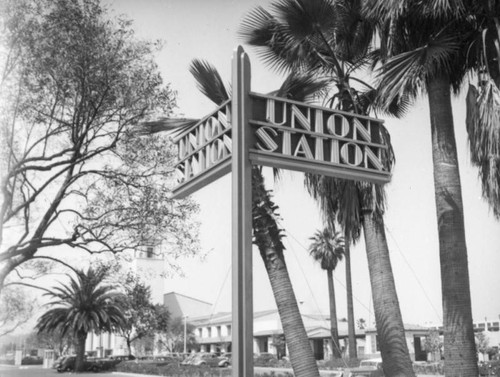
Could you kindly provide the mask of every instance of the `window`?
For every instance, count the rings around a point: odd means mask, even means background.
[[[500,330],[500,323],[498,322],[491,322],[493,323],[488,323],[488,331],[497,332]]]
[[[227,325],[227,335],[230,336],[231,336],[231,325]]]
[[[152,246],[148,246],[146,250],[146,257],[149,258],[153,258],[153,248]]]
[[[211,336],[212,338],[212,330],[211,332],[212,328],[211,327],[207,327],[207,331],[209,339]]]
[[[217,336],[220,337],[221,337],[222,333],[221,332],[221,326],[217,326],[216,330],[217,328]]]

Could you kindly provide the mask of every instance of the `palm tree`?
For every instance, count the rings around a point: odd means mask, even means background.
[[[272,200],[270,192],[265,187],[264,178],[260,167],[252,166],[252,221],[254,241],[258,248],[269,278],[277,307],[280,316],[294,374],[298,377],[319,377],[319,372],[302,319],[285,261],[281,230],[278,225],[277,207]],[[197,81],[199,89],[218,106],[230,98],[230,89],[226,88],[217,70],[207,62],[195,59],[192,63],[190,70]],[[272,93],[275,95],[303,99],[323,88],[325,83],[321,80],[315,80],[307,75],[290,75],[284,82],[281,88]],[[159,120],[145,123],[139,127],[138,133],[147,134],[164,131],[171,131],[178,132],[196,123],[195,119],[178,119],[164,118]]]
[[[433,161],[435,197],[438,227],[443,309],[445,375],[450,376],[478,375],[477,357],[473,328],[468,265],[461,186],[451,102],[451,89],[458,92],[467,72],[473,69],[484,69],[492,59],[484,53],[484,44],[488,23],[487,4],[494,3],[483,1],[473,2],[469,1],[455,2],[451,7],[448,2],[436,1],[410,1],[398,2],[397,7],[390,1],[385,2],[370,0],[366,2],[366,13],[374,22],[378,23],[381,41],[379,53],[383,63],[380,72],[381,90],[379,100],[384,106],[398,95],[412,99],[421,92],[427,93],[429,103]],[[481,122],[472,124],[481,118],[478,114],[468,113],[469,134],[482,134],[476,139],[472,137],[471,145],[483,154],[489,155],[490,151],[495,150],[494,158],[498,158],[499,133],[491,132],[485,140],[487,130]],[[500,178],[497,170],[491,169],[486,176],[498,183]],[[499,15],[498,8],[489,13],[491,20]],[[488,165],[490,159],[484,160],[479,156],[478,163]],[[498,30],[494,28],[495,36],[487,41],[498,40]],[[492,167],[499,167],[497,160]]]
[[[53,306],[38,319],[36,326],[39,333],[45,332],[49,333],[57,332],[63,336],[73,336],[75,340],[76,356],[75,371],[82,371],[85,351],[85,343],[89,332],[110,332],[120,327],[126,321],[120,303],[121,294],[104,282],[108,272],[106,268],[89,269],[85,271],[77,270],[76,276],[69,276],[69,283],[61,283],[60,286],[54,287],[44,295],[49,296],[52,300],[48,305]]]
[[[320,263],[322,269],[327,270],[327,274],[330,308],[331,337],[333,343],[332,354],[333,358],[341,358],[341,353],[338,335],[338,328],[334,285],[333,272],[336,268],[339,261],[341,261],[345,251],[345,245],[344,238],[341,233],[329,227],[325,227],[322,231],[318,230],[310,239],[312,242],[309,248],[310,255]]]
[[[476,52],[475,56],[478,60],[476,70],[478,81],[477,88],[470,83],[466,101],[467,109],[466,123],[469,142],[470,156],[472,164],[478,167],[483,190],[483,196],[487,201],[496,218],[500,220],[500,117],[498,103],[500,103],[500,51],[499,47],[500,37],[499,19],[500,11],[498,2],[482,0],[468,4],[469,13],[474,15],[475,36],[471,44],[471,50]]]
[[[373,32],[371,24],[361,17],[361,1],[299,0],[278,0],[271,5],[272,14],[260,6],[250,13],[243,22],[241,33],[247,43],[257,47],[264,61],[280,71],[305,71],[317,77],[328,78],[334,90],[332,95],[325,94],[326,103],[342,110],[365,114],[374,107],[372,100],[376,93],[376,89],[351,74],[369,62],[369,45]],[[383,186],[311,175],[306,175],[306,184],[310,192],[318,201],[327,222],[333,223],[336,217],[346,232],[346,240],[355,242],[359,236],[361,227],[364,231],[375,314],[385,372],[389,375],[414,375],[404,333],[404,328],[391,267],[383,220],[385,204]],[[406,105],[405,99],[396,98],[386,110],[396,115],[401,115]],[[350,354],[355,355],[354,326],[354,315],[351,319]],[[392,149],[388,148],[384,157],[388,168],[392,167],[394,161]],[[382,128],[380,137],[390,145],[388,133]],[[356,83],[361,89],[353,88],[352,82]]]

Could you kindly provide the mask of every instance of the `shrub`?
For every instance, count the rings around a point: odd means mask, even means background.
[[[43,363],[43,359],[42,357],[32,356],[26,356],[28,357],[24,357],[21,362],[22,365],[42,365]]]
[[[319,368],[322,369],[335,370],[341,368],[354,368],[359,366],[361,361],[361,359],[357,359],[357,358],[350,359],[346,358],[346,359],[343,358],[341,359],[319,360],[317,363]]]
[[[119,363],[116,367],[118,372],[157,375],[175,377],[230,377],[232,372],[230,369],[226,369],[212,368],[208,366],[183,366],[173,363],[166,364],[165,362],[146,362],[127,361]]]

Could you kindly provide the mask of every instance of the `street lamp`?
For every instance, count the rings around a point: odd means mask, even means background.
[[[184,316],[184,354],[188,353],[187,352],[187,320],[188,316]]]

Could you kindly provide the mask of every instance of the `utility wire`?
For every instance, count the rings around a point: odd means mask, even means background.
[[[442,318],[430,299],[425,289],[413,268],[402,251],[398,243],[386,225],[384,224],[386,231],[390,236],[396,246],[396,248],[399,253],[402,257],[404,261],[409,268],[422,291],[429,304],[430,305],[439,321],[442,323]]]

